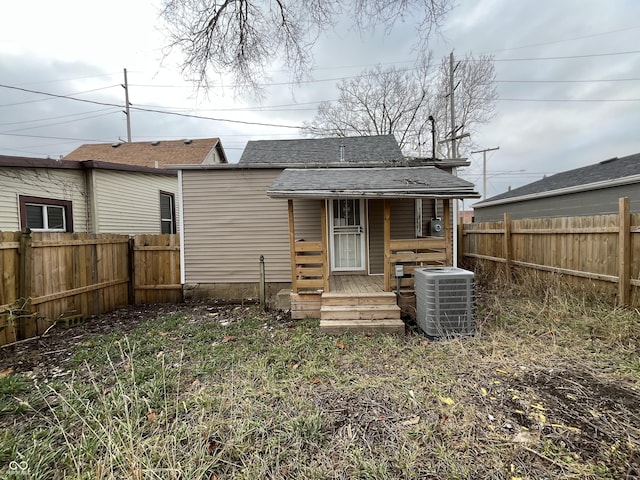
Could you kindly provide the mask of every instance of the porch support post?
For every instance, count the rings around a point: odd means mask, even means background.
[[[385,198],[384,203],[384,290],[387,292],[391,291],[390,279],[391,277],[391,263],[390,265],[391,251],[390,243],[391,237],[391,201]]]
[[[329,292],[329,275],[328,252],[328,236],[326,200],[321,200],[321,223],[322,245],[322,257],[323,279],[323,292]]]
[[[289,233],[291,264],[291,287],[293,293],[298,293],[297,283],[296,266],[295,238],[294,219],[294,215],[293,200],[289,198],[288,203],[288,211],[289,229]]]
[[[446,259],[446,263],[448,267],[453,265],[452,223],[451,208],[451,199],[444,199],[443,204],[443,221],[444,225],[446,248],[445,246]]]

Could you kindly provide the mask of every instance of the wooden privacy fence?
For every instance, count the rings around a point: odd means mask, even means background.
[[[589,282],[614,292],[619,305],[640,306],[640,214],[630,214],[628,198],[620,198],[618,214],[590,216],[512,220],[505,213],[503,221],[463,225],[461,245],[462,256],[483,261],[494,269],[502,268],[507,279],[511,280],[513,268],[550,272],[572,277],[574,282]]]
[[[0,232],[0,269],[2,273],[2,284],[0,288],[0,346],[43,334],[52,325],[70,325],[90,316],[100,314],[128,304],[181,302],[179,237],[175,235],[139,235],[131,237],[125,235],[74,233],[39,233]]]

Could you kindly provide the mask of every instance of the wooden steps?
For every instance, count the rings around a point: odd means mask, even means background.
[[[379,332],[405,334],[405,325],[401,318],[401,310],[396,304],[396,295],[391,292],[359,293],[334,293],[330,292],[322,294],[322,303],[320,309],[320,329],[327,333],[362,332]]]

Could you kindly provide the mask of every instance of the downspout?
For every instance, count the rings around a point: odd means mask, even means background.
[[[185,244],[184,227],[185,219],[184,214],[183,191],[183,171],[178,169],[178,196],[179,202],[180,230],[180,280],[182,285],[186,284],[185,259]]]
[[[91,161],[82,161],[81,164],[84,170],[85,189],[86,227],[86,232],[94,234],[100,233],[99,225],[100,225],[98,217],[99,213],[98,205],[97,190],[96,171],[94,163]]]

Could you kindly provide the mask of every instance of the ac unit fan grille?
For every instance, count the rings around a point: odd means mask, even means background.
[[[473,272],[455,268],[426,268],[415,270],[415,281],[417,322],[421,329],[428,335],[435,337],[469,335],[473,334],[475,325],[473,315],[474,306],[473,293]]]

